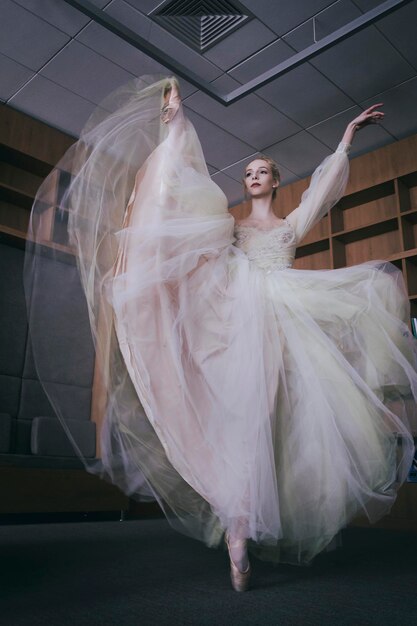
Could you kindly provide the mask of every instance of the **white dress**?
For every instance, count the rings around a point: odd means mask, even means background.
[[[104,199],[96,200],[99,176],[94,168],[95,194],[88,203],[85,186],[72,199],[71,240],[77,249],[107,391],[107,406],[101,444],[102,472],[131,495],[154,494],[172,522],[210,545],[218,545],[225,528],[249,538],[265,558],[308,563],[356,514],[366,513],[373,521],[389,510],[411,463],[413,448],[409,419],[414,419],[417,394],[416,349],[407,327],[409,305],[401,274],[391,263],[374,261],[343,269],[314,271],[291,269],[297,244],[342,196],[348,176],[348,158],[344,144],[318,167],[299,207],[289,213],[281,225],[268,230],[235,224],[224,195],[209,176],[195,130],[179,108],[137,173],[126,211],[113,229],[108,262],[98,281],[91,267],[103,251],[104,236],[87,239],[86,226],[94,201],[102,215]],[[100,185],[112,178],[108,167]],[[90,232],[99,232],[96,221]]]

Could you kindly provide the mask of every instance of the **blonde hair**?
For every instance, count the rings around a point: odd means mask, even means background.
[[[277,163],[271,158],[262,154],[254,160],[260,160],[264,161],[269,165],[273,179],[279,183],[280,183],[281,177],[279,169]],[[272,194],[272,199],[274,200],[277,194],[277,188],[274,188]],[[245,181],[243,181],[243,182],[245,186]]]

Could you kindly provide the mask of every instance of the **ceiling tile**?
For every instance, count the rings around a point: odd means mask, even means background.
[[[132,75],[110,61],[97,54],[89,48],[74,40],[40,71],[42,75],[69,90],[88,100],[97,104],[114,89],[132,79]],[[89,71],[78,71],[83,67]]]
[[[227,197],[229,206],[232,206],[241,202],[244,200],[244,194],[242,185],[238,183],[234,180],[221,172],[217,172],[211,177],[214,182],[220,187]]]
[[[362,109],[358,106],[354,106],[346,111],[309,128],[308,132],[314,136],[333,150],[335,150],[342,138],[345,129],[348,123],[361,113]],[[370,125],[356,132],[352,146],[351,155],[354,156],[376,149],[393,141],[395,139],[384,129],[384,125],[379,124],[377,125]]]
[[[45,21],[67,34],[73,36],[84,26],[90,21],[89,18],[79,11],[64,2],[56,2],[56,0],[14,0],[14,2],[20,5],[41,18]]]
[[[380,5],[381,4],[381,0],[354,0],[358,7],[364,12],[370,11],[372,9]]]
[[[159,5],[162,3],[162,0],[123,0],[128,4],[145,14],[149,14],[152,11]]]
[[[69,41],[69,37],[20,6],[9,0],[1,0],[0,41],[0,52],[20,63],[28,68],[36,71],[40,68]]]
[[[141,74],[168,72],[162,66],[139,50],[97,23],[92,22],[77,35],[76,39],[102,56],[110,60],[135,75],[143,75]]]
[[[355,6],[351,0],[340,0],[319,13],[314,19],[314,26],[312,18],[298,27],[285,36],[285,41],[299,52],[340,28],[356,18],[362,15],[362,12]]]
[[[103,8],[110,3],[108,2],[113,0],[88,0],[99,8]]]
[[[76,39],[99,54],[120,66],[133,75],[139,76],[150,75],[155,75],[155,79],[159,78],[161,74],[165,76],[169,76],[173,73],[140,51],[98,24],[93,22],[83,29]],[[184,97],[196,91],[196,88],[183,79],[180,79],[181,85],[181,92]]]
[[[206,163],[208,170],[210,174],[211,175],[217,172],[218,170],[218,169],[212,166],[208,163]]]
[[[244,5],[277,34],[282,35],[295,28],[326,7],[334,3],[334,0],[299,0],[291,2],[287,0],[277,0],[272,4],[270,0],[239,0]]]
[[[276,39],[276,35],[269,29],[257,20],[253,20],[239,28],[205,53],[204,57],[214,63],[219,67],[226,70],[239,63]]]
[[[18,94],[9,101],[9,105],[74,136],[78,136],[81,129],[94,109],[94,105],[71,92],[39,75],[33,78]]]
[[[338,86],[345,91],[356,101],[360,101],[387,89],[413,76],[416,72],[372,25],[341,42],[313,59],[311,63]]]
[[[338,0],[337,2],[333,3],[328,7],[315,16],[315,26],[316,40],[319,40],[327,36],[348,23],[362,15],[362,11],[358,9],[354,1],[350,0]]]
[[[298,132],[301,128],[279,112],[271,105],[254,95],[250,95],[228,106],[224,106],[201,92],[197,92],[186,100],[187,106],[197,112],[204,111],[204,116],[219,126],[258,150]],[[228,76],[216,80],[213,84],[227,91],[240,85]]]
[[[414,67],[417,68],[417,39],[416,35],[417,13],[417,2],[415,1],[406,5],[400,9],[392,13],[387,17],[382,19],[377,22],[376,26]]]
[[[194,125],[202,145],[206,161],[219,170],[253,153],[253,149],[249,146],[193,111],[185,106],[186,114]]]
[[[226,72],[220,76],[211,83],[220,89],[224,91],[225,93],[234,89],[240,86],[241,82],[233,77]]]
[[[296,68],[258,90],[257,94],[269,102],[283,113],[303,127],[307,127],[351,106],[353,102],[333,84],[307,63]]]
[[[127,26],[140,36],[148,40],[152,25],[152,22],[145,16],[123,0],[112,0],[112,2],[104,9],[109,15]]]
[[[0,98],[2,101],[6,101],[28,81],[34,74],[32,71],[5,56],[0,54],[0,74],[1,78],[0,85]]]
[[[130,5],[122,0],[114,0],[106,11],[113,17],[146,39],[169,57],[172,61],[180,63],[203,79],[209,81],[213,80],[221,74],[221,70],[205,59],[199,54],[181,42]]]
[[[394,136],[399,139],[403,138],[412,134],[417,133],[417,115],[416,111],[417,93],[417,78],[415,78],[387,91],[379,96],[384,104],[384,110],[386,114],[383,126]],[[362,102],[361,105],[366,108],[374,103],[374,99]]]
[[[232,76],[242,82],[250,81],[266,71],[274,67],[292,56],[294,52],[291,47],[281,40],[277,40],[232,69],[230,73]]]
[[[329,155],[329,149],[319,141],[305,131],[296,135],[274,145],[265,150],[265,154],[271,157],[279,163],[301,178],[308,176],[321,162],[325,157]]]
[[[216,80],[212,81],[212,85],[216,87],[222,94],[227,94],[234,89],[240,86],[240,83],[234,79],[226,73],[221,74]],[[188,104],[189,96],[190,95],[184,96],[184,90],[182,89],[183,79],[180,79],[181,85],[181,90],[183,102]],[[211,97],[205,94],[204,106],[205,108],[206,103],[211,101]],[[226,110],[228,107],[219,104],[222,110]],[[193,107],[195,106],[190,106],[190,108],[195,108],[196,112],[199,112],[198,108]],[[200,93],[195,87],[194,92]]]

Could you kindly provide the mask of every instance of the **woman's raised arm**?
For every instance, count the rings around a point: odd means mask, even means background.
[[[368,108],[348,124],[341,141],[335,153],[326,158],[318,167],[313,174],[308,189],[303,193],[300,205],[288,215],[287,219],[293,227],[297,242],[301,241],[308,232],[339,200],[344,194],[348,178],[349,170],[348,153],[356,131],[371,123],[375,123],[384,118],[384,113],[377,110],[382,104],[378,103]]]
[[[384,118],[384,112],[376,110],[384,104],[382,103],[378,103],[373,105],[364,111],[347,125],[345,132],[342,139],[343,144],[351,145],[356,131],[361,129],[366,126],[373,123],[377,123]]]

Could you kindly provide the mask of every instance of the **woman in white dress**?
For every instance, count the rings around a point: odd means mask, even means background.
[[[226,197],[210,178],[195,130],[183,114],[176,80],[163,79],[153,84],[148,81],[105,103],[59,168],[73,173],[61,202],[68,214],[69,241],[76,250],[82,282],[86,295],[106,399],[99,466],[86,462],[92,471],[99,471],[131,495],[154,494],[172,524],[215,547],[227,533],[233,588],[246,590],[250,573],[247,546],[262,558],[297,563],[310,562],[356,514],[365,513],[373,521],[389,510],[411,463],[414,447],[408,418],[414,418],[417,394],[416,349],[407,327],[408,301],[400,271],[386,261],[374,261],[343,269],[314,271],[291,269],[297,244],[343,195],[349,173],[347,152],[357,129],[384,116],[374,105],[350,123],[337,150],[317,168],[299,206],[281,218],[274,214],[272,200],[280,181],[273,161],[257,158],[246,167],[245,184],[253,205],[249,216],[236,224],[227,207]],[[47,182],[39,194],[39,203],[51,192]],[[42,220],[35,208],[37,231]]]

